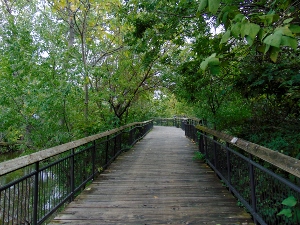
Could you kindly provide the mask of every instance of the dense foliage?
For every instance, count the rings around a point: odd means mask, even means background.
[[[157,0],[97,1],[93,0],[15,1],[3,0],[0,4],[1,17],[0,40],[1,53],[0,58],[0,143],[19,143],[18,148],[35,150],[55,145],[133,121],[148,119],[152,117],[168,117],[187,114],[207,120],[210,125],[298,158],[298,150],[300,146],[299,123],[300,98],[299,89],[300,81],[299,46],[300,22],[299,13],[300,3],[291,0],[261,1],[223,0]]]
[[[297,1],[282,0],[274,1],[205,0],[195,1],[191,0],[173,1],[139,1],[127,1],[127,8],[131,15],[130,20],[135,27],[133,34],[138,41],[147,42],[148,48],[156,47],[159,42],[154,40],[159,38],[164,39],[164,44],[175,46],[161,61],[165,67],[161,71],[168,88],[173,91],[178,99],[188,103],[192,108],[195,116],[206,119],[211,126],[234,134],[292,156],[300,157],[298,153],[300,141],[299,132],[299,41],[300,26],[299,11],[300,6]],[[219,26],[221,32],[215,32],[215,28]],[[155,32],[155,38],[150,37]],[[136,19],[133,23],[132,18]]]

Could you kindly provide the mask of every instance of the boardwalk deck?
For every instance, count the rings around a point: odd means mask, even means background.
[[[196,146],[187,139],[181,129],[170,127],[155,127],[152,131],[132,149],[128,152],[123,154],[103,173],[54,219],[50,224],[215,224],[253,224],[251,216],[241,208],[237,207],[236,200],[222,185],[220,181],[212,171],[203,163],[192,160]]]

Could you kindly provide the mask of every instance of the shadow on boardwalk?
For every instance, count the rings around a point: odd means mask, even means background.
[[[236,199],[223,186],[212,170],[203,163],[195,162],[192,158],[197,147],[187,139],[181,129],[170,127],[156,127],[131,150],[123,154],[80,195],[60,214],[50,224],[215,224],[239,224],[243,225],[252,224],[251,216],[241,208],[237,207]]]

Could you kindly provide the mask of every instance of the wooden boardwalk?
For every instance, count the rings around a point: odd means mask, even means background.
[[[253,224],[251,216],[241,208],[237,207],[237,201],[227,190],[209,167],[203,163],[194,161],[193,158],[196,147],[190,140],[185,137],[182,129],[171,127],[155,127],[152,131],[131,150],[119,156],[117,160],[75,199],[72,203],[51,222],[51,224],[141,224],[223,224],[238,224],[242,225]]]

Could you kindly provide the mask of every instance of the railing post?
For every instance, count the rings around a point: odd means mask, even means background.
[[[96,142],[94,139],[93,143],[92,156],[92,180],[94,180],[95,176],[95,172],[96,168],[95,164],[96,152]]]
[[[128,128],[130,129],[129,134],[129,141],[128,145],[131,146],[132,146],[133,140],[133,131],[134,133],[133,127]]]
[[[214,135],[213,138],[213,144],[214,158],[214,165],[216,169],[218,168],[217,161],[217,145],[216,141],[217,139]]]
[[[107,167],[108,162],[108,158],[109,146],[109,134],[106,138],[106,143],[105,158],[105,164]]]
[[[34,183],[34,200],[33,205],[34,203],[33,208],[33,224],[36,225],[38,224],[38,199],[39,195],[38,191],[39,187],[38,182],[39,184],[39,161],[35,163],[35,173],[34,178],[35,176]]]
[[[113,153],[115,157],[116,153],[116,146],[117,142],[116,138],[117,140],[117,135],[115,135],[114,138],[114,153]]]
[[[230,143],[226,142],[226,154],[227,158],[226,156],[227,160],[227,174],[228,178],[227,178],[229,185],[229,189],[231,193],[231,172],[230,157],[229,144]]]
[[[199,139],[199,151],[203,154],[205,154],[204,147],[204,138],[202,132],[200,132],[199,136],[200,134]]]
[[[206,134],[207,136],[206,132],[203,132],[204,136],[205,134],[203,142],[205,154],[207,159],[208,156],[207,151],[207,146],[208,148],[207,144],[208,146],[207,142],[207,138]]]
[[[74,194],[75,190],[75,157],[74,159],[75,155],[75,151],[74,147],[71,151],[71,160],[70,165],[71,163],[70,168],[70,185],[71,197],[70,201],[73,201],[74,200],[75,192]]]
[[[193,133],[194,139],[194,141],[197,142],[198,140],[198,138],[197,129],[195,125],[193,125],[193,131],[194,135]]]
[[[123,131],[122,129],[119,133],[118,138],[118,149],[119,147],[118,151],[121,151],[122,149],[122,135]]]
[[[255,214],[257,211],[256,202],[255,185],[255,180],[254,175],[255,177],[254,171],[254,167],[252,163],[250,162],[249,163],[249,169],[250,181],[251,195],[252,207]],[[250,153],[249,157],[250,161],[252,161],[252,156]],[[255,216],[253,219],[255,224],[256,224],[257,220],[256,222]]]
[[[188,120],[185,121],[185,127],[184,125],[185,129],[185,136],[189,137],[188,134],[189,125],[188,124]]]

